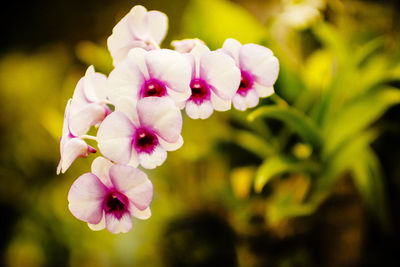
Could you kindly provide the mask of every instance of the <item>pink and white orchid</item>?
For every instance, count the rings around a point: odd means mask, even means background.
[[[135,48],[130,51],[127,59],[120,63],[115,68],[110,74],[108,80],[108,84],[111,102],[117,106],[119,105],[119,100],[128,98],[134,100],[152,96],[159,97],[169,97],[177,103],[181,103],[185,101],[189,98],[190,94],[189,81],[190,83],[190,66],[184,56],[175,51],[164,49],[158,50],[146,51],[140,48]]]
[[[205,45],[205,43],[201,40],[197,38],[193,38],[195,39],[190,39],[176,40],[171,42],[171,44],[177,52],[182,53],[190,53],[193,49],[195,46],[200,44]]]
[[[70,108],[69,123],[71,131],[76,135],[81,135],[86,134],[91,126],[100,124],[103,119],[111,112],[107,105],[107,88],[106,83],[107,79],[105,75],[95,72],[93,66],[90,66],[87,70],[85,76],[81,78],[78,82],[74,92]]]
[[[101,230],[105,228],[110,232],[114,234],[125,233],[131,230],[132,226],[132,216],[142,219],[147,219],[152,215],[149,207],[153,194],[153,188],[152,184],[145,173],[140,170],[130,166],[114,164],[102,157],[97,157],[92,164],[92,172],[81,175],[72,185],[68,195],[69,209],[74,216],[79,219],[88,223],[89,228],[93,230]]]
[[[173,101],[169,98],[151,97],[147,97],[140,100],[136,103],[126,99],[126,104],[121,104],[116,107],[116,111],[109,115],[102,123],[99,128],[97,136],[99,149],[103,154],[114,162],[136,166],[140,165],[147,169],[152,169],[162,164],[166,159],[167,155],[167,151],[174,151],[182,146],[183,140],[180,134],[182,127],[182,117],[180,112]]]
[[[210,51],[209,48],[201,44],[197,44],[189,54],[186,54],[188,59],[191,64],[191,82],[190,80],[191,95],[185,105],[187,115],[194,120],[199,118],[204,119],[210,117],[214,109],[218,111],[225,111],[230,109],[231,105],[231,100],[235,93],[240,83],[240,72],[232,58],[221,52],[217,51]]]
[[[60,150],[61,158],[57,167],[57,174],[64,173],[70,166],[78,157],[87,157],[90,153],[94,153],[97,151],[83,141],[81,137],[76,135],[71,131],[70,124],[70,116],[71,98],[67,104],[65,111],[64,118],[62,133],[62,136],[60,140]]]
[[[113,29],[112,35],[109,37],[107,42],[109,50],[113,58],[115,66],[127,57],[129,50],[133,48],[138,47],[148,50],[157,49],[164,38],[166,34],[168,26],[168,18],[164,13],[157,11],[147,11],[145,7],[138,5],[133,7],[129,13],[119,21],[117,25]]]
[[[233,104],[236,109],[244,111],[248,108],[255,107],[259,102],[259,97],[266,97],[272,95],[274,92],[273,86],[277,78],[279,70],[279,62],[270,49],[256,44],[249,44],[241,45],[237,40],[229,38],[224,42],[223,47],[220,51],[223,51],[234,59],[241,72],[241,80],[240,84],[236,89],[236,93],[232,100]]]

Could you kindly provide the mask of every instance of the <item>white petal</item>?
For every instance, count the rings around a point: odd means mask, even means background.
[[[113,165],[110,169],[110,174],[111,180],[115,188],[129,198],[130,201],[133,202],[138,209],[143,210],[149,206],[152,199],[153,193],[153,186],[146,174],[142,171],[136,168],[129,166],[122,165],[116,164],[118,165]]]
[[[72,214],[77,218],[83,221],[88,222],[92,224],[96,224],[100,222],[102,218],[103,213],[103,209],[102,205],[107,192],[107,188],[105,186],[93,173],[87,173],[80,176],[72,185],[69,191],[68,196],[69,205],[68,206]]]
[[[86,134],[89,130],[91,126],[99,124],[106,117],[108,109],[106,109],[104,105],[102,105],[95,103],[89,103],[82,106],[74,105],[74,98],[71,104],[71,108],[69,120],[69,129],[74,135],[79,136]]]
[[[97,224],[92,224],[88,223],[88,226],[91,230],[96,231],[103,230],[106,226],[105,219],[105,215],[103,211],[103,215],[101,221]]]
[[[211,92],[211,102],[213,106],[214,109],[218,111],[226,111],[230,109],[231,107],[231,100],[224,100],[219,97],[213,92]]]
[[[182,117],[179,109],[178,109],[173,101],[167,98],[153,97],[147,97],[138,101],[137,105],[137,109],[139,116],[139,121],[142,126],[146,126],[154,130],[156,134],[160,136],[166,140],[170,142],[174,142],[178,140],[182,127]]]
[[[232,38],[227,38],[229,39],[226,39],[221,50],[231,56],[235,61],[235,62],[238,66],[239,62],[239,51],[242,45],[241,44],[241,43],[236,40]]]
[[[127,98],[137,99],[139,95],[140,89],[144,82],[144,77],[137,64],[131,60],[127,59],[120,63],[115,68],[110,74],[107,81],[107,85],[110,99],[113,103],[119,100],[118,98]]]
[[[106,82],[107,78],[104,74],[98,73],[96,73],[93,66],[89,66],[86,72],[84,82],[84,93],[87,99],[91,102],[98,102],[106,99],[107,91]]]
[[[146,58],[149,52],[141,48],[134,48],[130,50],[128,56],[129,61],[135,64],[139,67],[139,69],[143,75],[143,76],[147,81],[149,78],[148,67],[146,64]]]
[[[132,206],[130,209],[131,215],[139,219],[145,220],[151,217],[151,211],[149,207],[144,210],[140,210],[133,205]]]
[[[246,95],[247,96],[243,96],[239,94],[235,94],[235,95],[232,101],[235,108],[242,111],[246,110],[248,108],[256,107],[259,102],[259,97],[255,90],[249,90]]]
[[[106,227],[109,232],[114,234],[125,233],[129,232],[131,230],[132,226],[132,220],[130,215],[127,211],[120,219],[118,219],[111,213],[106,213],[105,217],[106,223]]]
[[[205,45],[205,44],[202,40],[195,38],[194,39],[190,39],[178,40],[172,41],[171,44],[177,52],[182,53],[190,53],[196,46],[200,44]]]
[[[241,78],[241,74],[239,69],[232,58],[224,53],[216,51],[204,54],[201,58],[200,65],[201,78],[205,80],[212,88],[216,95],[225,100],[231,100],[237,90],[239,86]]]
[[[95,150],[89,146],[82,140],[78,138],[71,138],[63,137],[61,141],[61,158],[59,164],[57,168],[57,174],[61,173],[65,173],[65,172],[78,157],[87,157],[91,152],[95,152],[97,150]],[[64,142],[64,139],[68,139],[66,140]]]
[[[130,49],[136,47],[146,47],[146,43],[142,40],[147,34],[144,26],[144,21],[147,11],[143,6],[134,6],[128,14],[119,21],[113,29],[112,35],[108,38],[107,42],[108,48],[113,58],[115,67],[117,65],[126,58]]]
[[[167,151],[174,151],[178,149],[182,146],[184,141],[183,140],[182,136],[179,136],[179,137],[178,141],[172,143],[168,142],[161,138],[158,138],[158,140],[161,146]]]
[[[146,16],[145,21],[146,24],[150,35],[154,40],[159,45],[164,38],[166,34],[168,27],[168,20],[167,16],[163,13],[158,11],[149,11]]]
[[[99,128],[97,135],[98,142],[98,146],[101,152],[108,158],[118,163],[124,164],[128,163],[131,157],[131,143],[135,128],[131,121],[129,120],[127,116],[120,112],[115,111],[106,118],[102,123]]]
[[[153,169],[161,165],[165,161],[167,157],[167,151],[159,145],[155,147],[154,151],[150,154],[143,152],[138,154],[139,162],[142,167],[146,169]]]
[[[191,66],[193,66],[195,71],[194,71],[193,75],[194,74],[196,78],[200,78],[201,75],[200,70],[200,64],[201,58],[204,54],[208,54],[210,53],[210,49],[205,45],[200,44],[196,46],[195,46],[190,53],[193,57],[194,61],[194,65]],[[193,76],[192,74],[192,78],[193,80]]]
[[[139,123],[136,104],[137,106],[137,100],[132,98],[124,97],[126,98],[119,98],[115,103],[115,111],[119,111],[125,114],[134,125],[137,126],[141,123]]]
[[[186,58],[182,55],[175,51],[165,49],[159,50],[153,50],[148,52],[146,59],[147,64],[150,77],[158,80],[166,84],[167,87],[176,92],[184,94],[186,96],[190,90],[189,86],[191,77],[191,70],[190,65]]]
[[[277,58],[273,56],[273,54],[271,50],[265,47],[254,44],[246,44],[241,47],[239,56],[240,66],[242,69],[247,71],[252,74],[256,82],[264,86],[271,87],[275,82],[277,78],[279,71],[279,63]]]
[[[110,179],[109,170],[112,165],[113,165],[111,161],[108,160],[103,157],[98,157],[92,162],[91,169],[92,173],[98,177],[104,185],[105,185],[109,188],[112,188],[112,184]]]
[[[205,101],[199,105],[198,105],[192,101],[187,101],[186,104],[186,112],[189,117],[193,119],[206,119],[211,116],[211,115],[213,112],[213,107],[210,101]]]
[[[273,94],[274,93],[274,89],[273,86],[269,87],[266,87],[259,84],[255,82],[253,85],[253,87],[256,91],[260,98],[261,97],[267,97]]]

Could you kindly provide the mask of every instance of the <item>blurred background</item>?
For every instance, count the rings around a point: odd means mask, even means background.
[[[395,0],[233,0],[159,0],[137,1],[116,0],[56,1],[11,1],[2,8],[1,23],[4,27],[0,45],[0,197],[1,217],[0,266],[300,266],[398,266],[400,247],[400,57],[400,3]],[[107,75],[112,68],[111,59],[106,47],[106,40],[115,24],[137,3],[166,13],[169,18],[169,32],[161,47],[169,48],[171,40],[197,37],[203,40],[213,49],[218,49],[226,38],[233,37],[244,43],[258,43],[271,48],[280,61],[280,74],[275,87],[276,95],[262,101],[255,109],[244,112],[231,111],[214,115],[206,121],[184,119],[183,137],[186,143],[180,150],[170,153],[164,165],[148,173],[155,190],[151,218],[143,222],[135,218],[132,231],[124,235],[113,235],[105,231],[91,232],[86,224],[74,218],[68,210],[67,193],[74,180],[89,169],[95,154],[86,159],[78,159],[64,175],[56,176],[56,169],[59,159],[59,146],[64,108],[78,81],[90,64]]]

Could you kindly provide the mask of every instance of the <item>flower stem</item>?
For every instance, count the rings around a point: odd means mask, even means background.
[[[288,107],[289,105],[285,100],[275,93],[274,94],[270,96],[270,99],[275,102],[278,106],[284,107]]]
[[[79,136],[83,139],[87,139],[97,141],[97,138],[95,136],[87,135],[81,135],[83,136]]]

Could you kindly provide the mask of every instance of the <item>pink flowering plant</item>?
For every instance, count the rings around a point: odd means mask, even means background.
[[[184,109],[187,116],[192,119],[208,119],[215,111],[229,111],[232,105],[238,110],[244,111],[257,105],[260,97],[267,97],[274,93],[273,86],[279,73],[279,62],[270,49],[256,44],[241,44],[233,39],[227,39],[222,48],[212,52],[203,41],[198,39],[189,39],[171,42],[175,50],[161,49],[160,45],[167,32],[168,20],[166,15],[158,11],[148,11],[142,6],[135,6],[114,28],[107,42],[114,66],[108,77],[95,71],[93,66],[89,67],[84,77],[79,80],[72,97],[66,105],[60,148],[61,157],[56,173],[64,173],[78,157],[86,157],[91,153],[102,153],[93,161],[91,172],[81,175],[73,184],[68,194],[69,208],[74,217],[87,223],[91,230],[100,230],[105,228],[112,233],[127,233],[132,227],[132,217],[146,219],[151,216],[150,205],[153,194],[153,186],[144,171],[137,168],[153,169],[163,164],[167,158],[167,152],[179,149],[183,144],[181,133],[183,120],[181,110]],[[87,138],[97,142],[98,151],[86,143]],[[96,135],[87,135],[90,129],[95,129]]]

